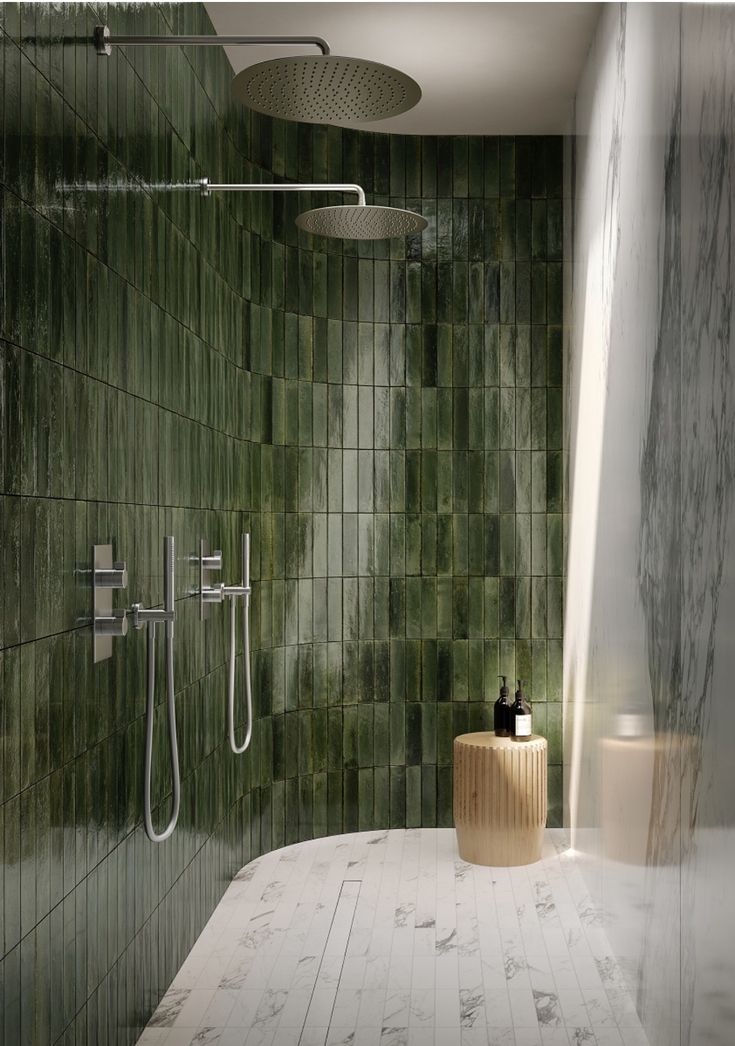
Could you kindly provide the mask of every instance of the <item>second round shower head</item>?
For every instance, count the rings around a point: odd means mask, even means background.
[[[427,225],[426,219],[414,212],[402,209],[385,206],[359,204],[322,207],[307,211],[297,216],[295,223],[301,229],[315,235],[347,239],[370,240],[405,236],[423,231]]]
[[[234,78],[232,88],[233,96],[248,107],[265,114],[288,120],[317,123],[346,124],[353,122],[371,122],[399,115],[415,106],[421,98],[421,88],[411,77],[397,69],[376,62],[327,54],[307,56],[293,56],[261,62],[245,69]]]
[[[295,220],[297,227],[315,235],[347,239],[371,240],[405,236],[423,231],[427,226],[427,220],[415,212],[386,206],[366,204],[364,190],[358,184],[332,183],[211,183],[207,177],[186,184],[186,188],[197,189],[205,198],[213,192],[345,192],[357,194],[358,200],[357,205],[341,205],[318,208],[301,213]]]

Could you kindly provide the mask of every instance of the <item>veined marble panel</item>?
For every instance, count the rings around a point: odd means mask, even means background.
[[[731,942],[735,916],[731,869],[735,864],[735,774],[729,740],[735,735],[735,705],[729,692],[735,673],[735,498],[734,236],[735,172],[735,12],[730,5],[633,5],[606,5],[577,97],[575,116],[574,256],[570,347],[568,365],[569,549],[565,635],[565,744],[568,817],[592,895],[632,989],[650,1042],[662,1046],[725,1046],[733,1041],[731,994],[735,965]]]
[[[682,7],[682,125],[681,168],[682,212],[682,675],[682,732],[694,741],[686,751],[680,814],[684,826],[682,864],[682,1044],[728,1046],[735,1039],[732,986],[735,981],[735,895],[732,888],[735,865],[735,764],[731,747],[735,732],[735,706],[732,691],[735,674],[735,374],[735,96],[735,12],[731,5],[689,5]]]
[[[607,931],[632,987],[651,1042],[678,1046],[680,993],[679,919],[680,897],[679,789],[681,756],[680,527],[680,118],[679,8],[675,5],[606,5],[577,98],[575,126],[576,165],[573,309],[569,374],[570,524],[565,675],[569,813],[577,848],[584,852],[589,885],[602,910]]]

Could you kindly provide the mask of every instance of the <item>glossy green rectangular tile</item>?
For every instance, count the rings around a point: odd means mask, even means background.
[[[405,385],[416,389],[421,385],[422,373],[422,330],[419,324],[412,324],[406,327],[405,344]]]
[[[526,513],[530,511],[532,499],[532,473],[531,452],[518,449],[515,453],[515,508],[518,513]]]
[[[468,688],[469,684],[468,675],[468,645],[466,640],[456,638],[452,643],[452,697],[454,701],[467,701],[469,694]]]
[[[534,261],[546,261],[548,257],[547,208],[547,201],[543,199],[534,199],[531,203],[531,256]]]
[[[552,638],[561,638],[563,629],[563,586],[561,577],[549,577],[546,581],[546,611],[547,617],[545,634]]]
[[[511,196],[515,194],[515,139],[508,137],[502,137],[499,141],[499,196]]]
[[[406,265],[405,308],[405,321],[412,324],[420,323],[422,318],[422,289],[424,284],[421,264],[414,262],[410,262]]]
[[[391,766],[389,782],[390,792],[390,828],[403,827],[406,823],[406,768],[402,766]]]
[[[547,646],[547,701],[561,701],[562,697],[562,643],[561,639],[549,639]]]
[[[516,326],[515,349],[515,385],[527,388],[531,383],[531,327],[526,324]]]
[[[470,574],[478,575],[484,573],[484,554],[485,538],[483,517],[479,511],[471,511],[468,522],[468,570]],[[479,509],[483,505],[471,505],[471,508]]]
[[[546,508],[548,512],[557,513],[562,510],[562,451],[548,451],[546,457]]]
[[[420,510],[421,454],[419,450],[408,450],[405,455],[405,507],[407,512],[414,514]]]
[[[546,176],[546,193],[549,198],[558,199],[562,198],[563,174],[563,138],[555,136],[547,136],[543,140]]]

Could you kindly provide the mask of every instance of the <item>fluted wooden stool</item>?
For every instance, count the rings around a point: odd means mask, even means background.
[[[526,743],[498,737],[490,731],[459,735],[454,741],[454,817],[460,857],[471,863],[490,866],[515,866],[540,860],[547,814],[547,741],[535,734]]]

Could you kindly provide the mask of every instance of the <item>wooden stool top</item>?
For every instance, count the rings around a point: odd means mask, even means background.
[[[454,738],[454,743],[476,748],[497,749],[506,749],[510,748],[536,750],[547,747],[547,742],[545,738],[539,735],[533,735],[526,741],[517,741],[509,737],[499,737],[490,731],[483,731],[459,735]]]

